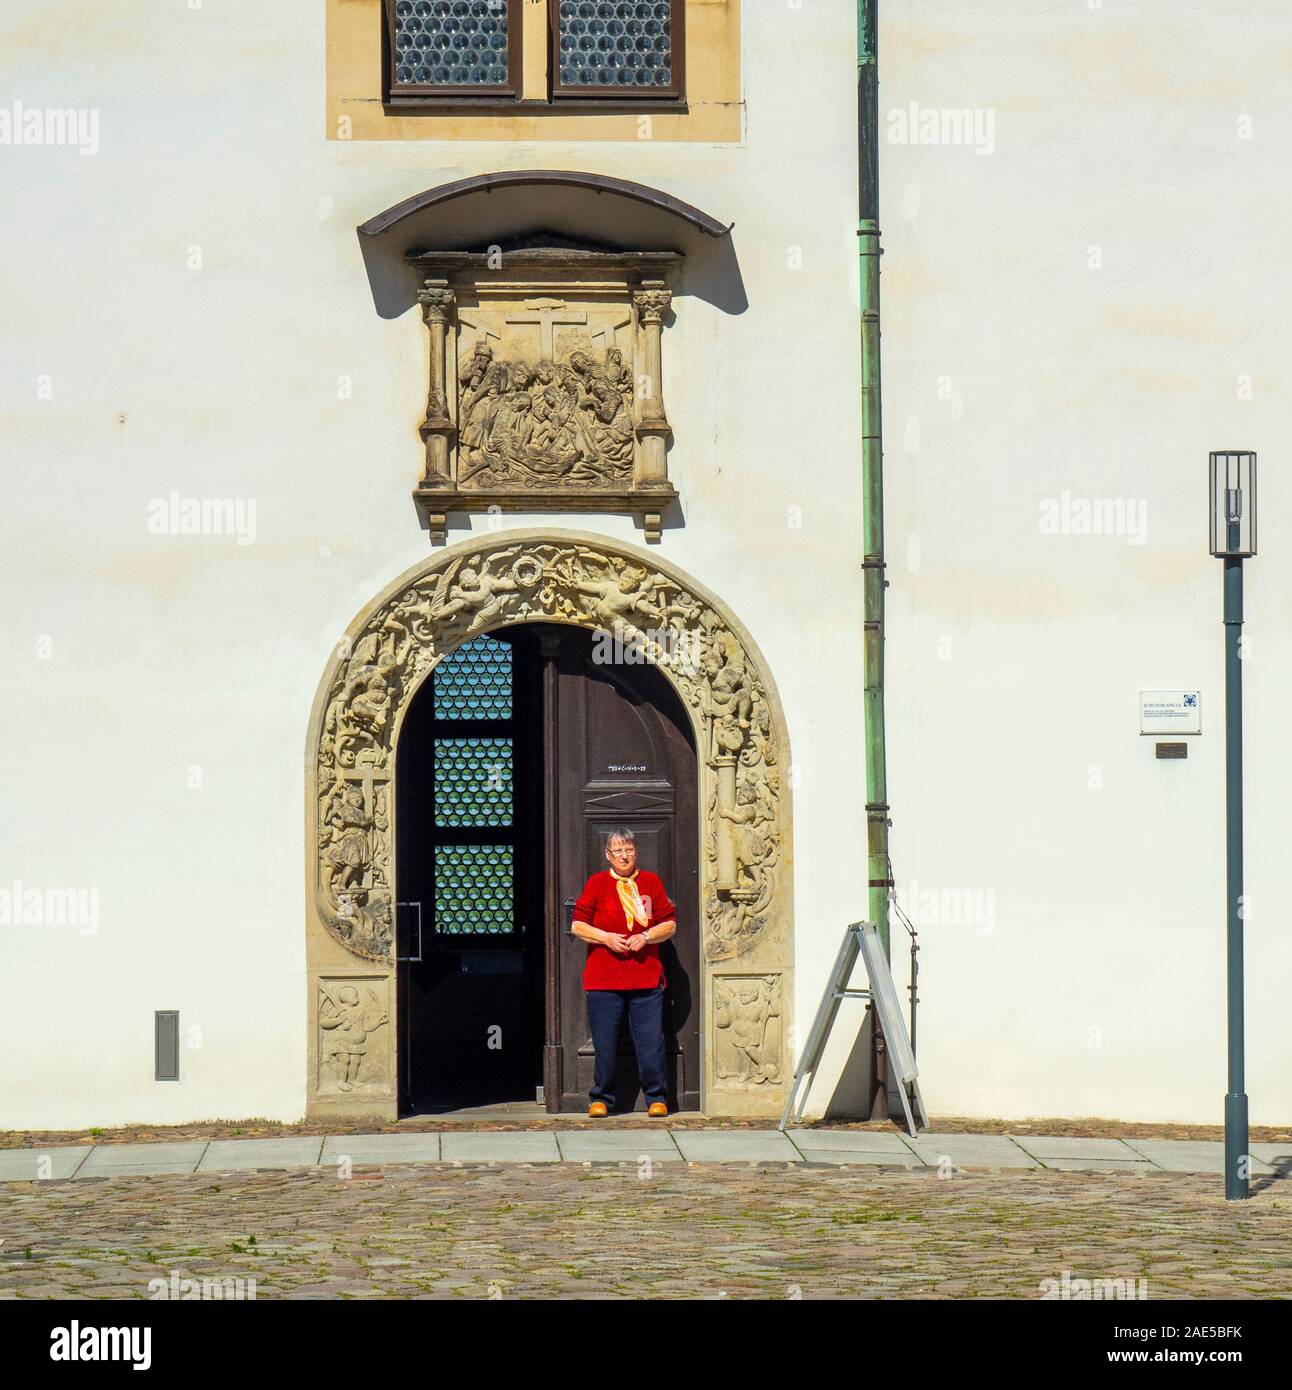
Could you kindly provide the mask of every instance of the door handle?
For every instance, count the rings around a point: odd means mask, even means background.
[[[566,898],[563,903],[566,919],[566,935],[568,939],[575,939],[572,929],[573,925],[573,916],[575,905],[575,898]]]

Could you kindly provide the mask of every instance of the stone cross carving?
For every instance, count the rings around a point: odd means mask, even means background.
[[[526,301],[526,311],[508,314],[505,321],[508,325],[538,324],[540,331],[540,362],[553,362],[555,358],[554,331],[556,325],[586,325],[588,316],[585,311],[569,311],[564,301],[559,299],[538,299]]]

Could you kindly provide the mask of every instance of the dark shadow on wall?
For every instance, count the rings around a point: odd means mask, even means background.
[[[873,1013],[867,1009],[834,1089],[825,1105],[824,1119],[860,1121],[870,1120],[869,1098],[872,1094],[872,1059]],[[894,1120],[904,1131],[905,1121],[900,1090],[891,1075],[886,1090],[888,1119]]]
[[[416,305],[421,276],[404,258],[407,252],[419,250],[467,250],[554,237],[599,249],[677,251],[685,257],[675,285],[675,293],[699,298],[728,314],[741,315],[748,305],[732,234],[715,237],[670,212],[609,192],[577,187],[519,185],[475,192],[409,214],[373,236],[357,233],[375,307],[381,318],[397,318]]]

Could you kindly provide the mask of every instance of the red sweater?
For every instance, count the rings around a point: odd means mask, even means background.
[[[627,936],[674,919],[676,910],[658,876],[639,868],[636,879],[637,888],[646,908],[649,920],[646,928],[636,924],[630,931],[613,875],[608,869],[594,874],[588,881],[574,909],[573,920],[591,925],[602,930]],[[618,955],[602,944],[589,942],[582,988],[590,990],[652,989],[664,981],[664,975],[657,944],[646,943],[639,951]]]

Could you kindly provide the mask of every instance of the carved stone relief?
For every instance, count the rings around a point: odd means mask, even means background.
[[[784,1069],[782,1014],[783,981],[779,973],[760,976],[717,976],[714,981],[713,997],[714,1017],[714,1074],[719,1085],[740,1087],[778,1086],[782,1082]]]
[[[319,1075],[317,1079],[318,1093],[323,1096],[366,1090],[385,1091],[390,1086],[389,1050],[381,1030],[389,1027],[388,980],[384,977],[319,979],[317,1009]]]
[[[641,512],[649,539],[659,539],[660,510],[677,495],[667,477],[666,451],[670,429],[663,401],[661,340],[673,296],[665,278],[680,257],[670,252],[633,253],[532,247],[493,254],[463,252],[412,253],[409,258],[425,276],[419,296],[430,339],[427,409],[420,431],[426,447],[425,472],[413,495],[427,513],[433,540],[444,540],[447,512],[457,509],[561,509]]]
[[[666,570],[584,539],[510,542],[504,535],[434,562],[374,611],[352,643],[345,645],[328,689],[316,750],[317,862],[316,901],[325,929],[354,956],[389,963],[394,936],[390,817],[395,733],[400,712],[439,659],[468,638],[517,621],[564,621],[606,631],[660,665],[693,713],[702,768],[703,844],[701,881],[704,955],[711,963],[738,957],[755,947],[776,915],[788,826],[776,723],[757,664],[737,633],[713,607]]]
[[[495,360],[486,338],[480,338],[460,379],[459,411],[461,420],[459,478],[460,486],[486,490],[519,482],[545,488],[568,483],[591,487],[611,487],[631,479],[634,458],[633,387],[631,371],[624,366],[621,348],[610,347],[599,360],[577,348],[563,361]]]

